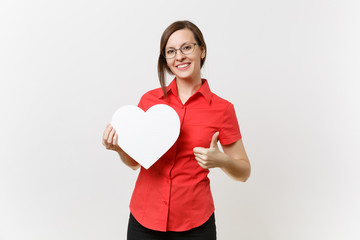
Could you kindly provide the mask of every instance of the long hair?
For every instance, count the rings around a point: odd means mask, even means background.
[[[200,68],[204,65],[206,57],[207,50],[205,41],[201,31],[200,30],[196,25],[189,21],[185,20],[183,21],[177,21],[168,26],[163,33],[161,38],[160,45],[160,51],[158,61],[158,76],[161,87],[164,94],[165,98],[167,97],[165,79],[165,69],[170,75],[174,75],[173,74],[167,64],[166,59],[162,53],[165,51],[165,48],[168,40],[172,33],[179,30],[184,29],[189,29],[193,34],[196,41],[200,48],[201,48],[206,51],[205,52],[205,56],[201,61]]]

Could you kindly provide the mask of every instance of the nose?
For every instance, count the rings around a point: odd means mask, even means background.
[[[175,55],[176,60],[182,60],[184,58],[184,54],[179,50],[181,49],[177,49],[176,52],[176,57]]]

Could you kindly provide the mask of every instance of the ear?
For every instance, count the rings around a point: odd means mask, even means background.
[[[205,58],[206,54],[205,48],[204,50],[202,47],[201,58],[203,60]]]

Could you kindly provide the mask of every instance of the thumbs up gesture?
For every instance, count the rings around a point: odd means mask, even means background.
[[[195,157],[195,158],[198,162],[198,163],[202,168],[206,169],[218,167],[222,167],[223,160],[225,154],[219,150],[217,143],[219,134],[219,132],[216,132],[212,137],[211,143],[209,148],[196,147],[193,149]]]

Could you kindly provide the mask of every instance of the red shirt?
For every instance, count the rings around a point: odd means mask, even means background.
[[[159,231],[185,231],[201,225],[208,220],[214,211],[214,205],[210,187],[210,181],[208,177],[209,170],[201,168],[195,159],[193,147],[204,147],[209,148],[212,137],[215,132],[219,131],[219,140],[221,144],[226,145],[241,139],[241,135],[234,108],[232,104],[211,92],[207,80],[202,78],[203,84],[183,105],[178,95],[176,82],[175,78],[167,88],[168,98],[165,99],[161,88],[152,90],[143,95],[138,106],[146,112],[151,106],[158,104],[166,104],[172,107],[179,115],[181,127],[179,137],[173,146],[155,163],[147,170],[142,167],[137,180],[130,204],[130,210],[137,221],[147,228]]]

